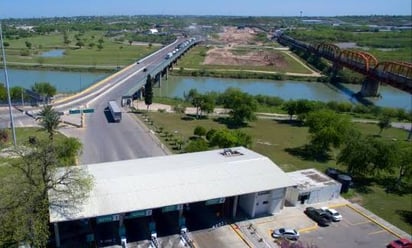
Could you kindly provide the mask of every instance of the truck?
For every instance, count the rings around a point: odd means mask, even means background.
[[[116,101],[112,101],[114,100],[108,102],[108,107],[111,114],[114,122],[120,122],[122,118],[122,113],[120,108],[116,102]]]

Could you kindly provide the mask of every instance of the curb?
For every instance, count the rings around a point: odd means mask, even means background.
[[[230,226],[233,230],[246,245],[250,248],[254,247],[250,244],[249,243],[244,237],[242,233],[240,232],[239,227],[235,224],[230,224]]]

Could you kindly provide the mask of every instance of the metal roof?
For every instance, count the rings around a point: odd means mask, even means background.
[[[85,165],[85,169],[94,177],[94,185],[87,199],[79,206],[77,211],[65,209],[58,210],[50,208],[50,222],[58,222],[149,209],[179,204],[203,201],[223,197],[227,197],[297,185],[279,167],[268,158],[243,147],[234,148],[166,156]]]

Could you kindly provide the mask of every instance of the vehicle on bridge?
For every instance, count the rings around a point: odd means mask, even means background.
[[[117,101],[109,101],[108,103],[108,107],[113,118],[114,122],[120,122],[122,118],[122,113],[120,108],[116,102]]]

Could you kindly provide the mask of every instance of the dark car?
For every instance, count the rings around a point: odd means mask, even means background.
[[[320,226],[329,226],[331,222],[331,220],[327,214],[322,210],[320,209],[316,209],[312,207],[307,207],[304,212],[306,215],[316,222]]]

